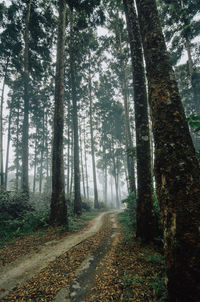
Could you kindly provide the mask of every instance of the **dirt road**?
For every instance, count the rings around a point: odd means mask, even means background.
[[[117,234],[116,213],[102,213],[94,220],[91,226],[88,230],[67,237],[58,241],[51,241],[47,243],[36,253],[27,255],[4,267],[0,271],[0,297],[1,301],[55,301],[59,302],[66,301],[85,301],[85,298],[93,284],[94,275],[98,269],[98,266],[102,258],[110,248],[114,239]],[[69,257],[70,253],[76,253],[75,247],[85,243],[86,248],[82,247],[87,251],[81,251],[83,255],[81,255],[79,260],[73,268],[72,264],[68,270],[62,273],[63,278],[66,281],[60,281],[62,285],[56,289],[57,294],[48,295],[43,299],[41,294],[37,298],[38,292],[34,298],[30,298],[29,296],[24,297],[20,292],[20,288],[27,288],[28,280],[37,280],[37,276],[43,271],[53,264],[55,265],[59,263],[59,259],[63,257]],[[94,237],[104,228],[105,217],[107,220],[107,236],[103,236],[99,234],[99,239]],[[68,275],[69,281],[64,277]],[[68,272],[70,268],[72,272]],[[73,277],[70,280],[69,276]],[[61,286],[66,284],[68,286]],[[15,295],[16,288],[17,290]]]

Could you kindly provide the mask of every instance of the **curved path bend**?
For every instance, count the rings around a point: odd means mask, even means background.
[[[94,219],[90,228],[77,234],[74,234],[60,240],[56,241],[51,241],[44,244],[39,251],[33,254],[28,254],[22,258],[18,259],[14,262],[0,269],[0,299],[4,297],[14,288],[18,285],[23,283],[28,280],[44,268],[47,267],[50,262],[55,260],[58,257],[83,241],[92,236],[98,232],[102,226],[103,220],[103,216],[108,213],[111,214],[111,211],[102,213]]]

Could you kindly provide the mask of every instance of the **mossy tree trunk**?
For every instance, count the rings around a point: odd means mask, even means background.
[[[152,176],[151,159],[150,140],[149,127],[148,110],[145,77],[142,49],[138,21],[134,5],[134,1],[130,0],[124,0],[124,6],[126,15],[130,46],[131,50],[132,67],[133,71],[134,95],[135,120],[136,128],[136,146],[137,168],[137,227],[136,231],[137,237],[140,237],[144,242],[152,241],[155,236],[155,220],[153,212],[153,189]]]
[[[67,207],[65,197],[64,169],[63,156],[63,137],[64,115],[64,68],[65,50],[64,52],[65,44],[65,38],[66,16],[66,0],[59,0],[59,19],[58,30],[57,53],[56,67],[55,90],[55,97],[54,120],[53,147],[52,154],[52,188],[51,205],[50,220],[51,224],[62,225],[67,225]]]
[[[190,135],[179,93],[167,52],[157,11],[156,2],[153,0],[136,0],[146,65],[149,90],[149,100],[151,109],[152,123],[155,145],[155,174],[158,198],[161,210],[164,231],[166,268],[167,276],[168,301],[184,302],[185,301],[200,301],[200,243],[199,239],[200,219],[200,169],[195,154],[195,150]]]

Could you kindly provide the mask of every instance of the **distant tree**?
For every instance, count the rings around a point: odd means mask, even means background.
[[[152,172],[151,161],[150,142],[149,125],[148,112],[147,97],[144,66],[141,41],[138,22],[133,0],[124,0],[124,4],[127,22],[131,52],[131,56],[133,69],[134,104],[135,112],[136,136],[136,146],[137,168],[137,226],[136,233],[138,237],[141,237],[145,241],[152,241],[155,236],[155,220],[153,208],[153,193]]]
[[[200,279],[200,261],[199,256],[200,252],[199,231],[200,211],[200,172],[199,167],[192,142],[174,75],[167,52],[158,14],[155,0],[136,0],[139,19],[140,29],[144,51],[149,89],[149,101],[151,109],[152,125],[154,135],[155,147],[155,173],[157,193],[161,211],[164,233],[168,296],[168,301],[200,301],[200,288],[198,280]]]
[[[172,62],[175,66],[183,55],[183,52],[186,51],[187,57],[187,62],[186,66],[187,72],[189,76],[192,90],[192,98],[190,101],[191,105],[195,106],[196,113],[200,115],[200,73],[196,67],[194,56],[194,51],[198,44],[198,42],[194,42],[194,38],[198,37],[200,33],[200,21],[197,17],[200,11],[199,4],[199,0],[192,0],[184,1],[186,0],[179,1],[166,0],[162,1],[158,1],[159,5],[159,11],[161,16],[162,24],[167,42],[169,42],[169,49]]]
[[[124,105],[125,113],[125,134],[126,142],[127,158],[128,182],[129,191],[136,193],[135,178],[135,158],[131,155],[131,151],[129,151],[133,149],[133,132],[131,128],[130,119],[130,103],[131,99],[130,94],[130,64],[128,42],[128,37],[123,16],[123,7],[121,1],[105,1],[105,7],[107,11],[108,15],[106,26],[109,31],[114,34],[114,38],[107,37],[103,39],[106,47],[107,45],[107,51],[112,54],[112,59],[109,67],[116,76],[118,85],[119,93],[122,97]]]

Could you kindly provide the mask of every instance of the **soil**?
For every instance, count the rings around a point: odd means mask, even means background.
[[[78,302],[137,301],[157,301],[155,290],[149,286],[147,279],[159,275],[160,271],[159,264],[151,263],[146,261],[148,255],[156,255],[152,246],[144,247],[133,238],[134,244],[131,245],[122,239],[121,230],[117,218],[117,212],[109,212],[101,214],[91,222],[89,227],[76,234],[66,236],[62,238],[44,243],[42,246],[37,247],[37,251],[33,250],[25,255],[18,258],[11,263],[2,267],[0,271],[0,301],[33,301]]]

